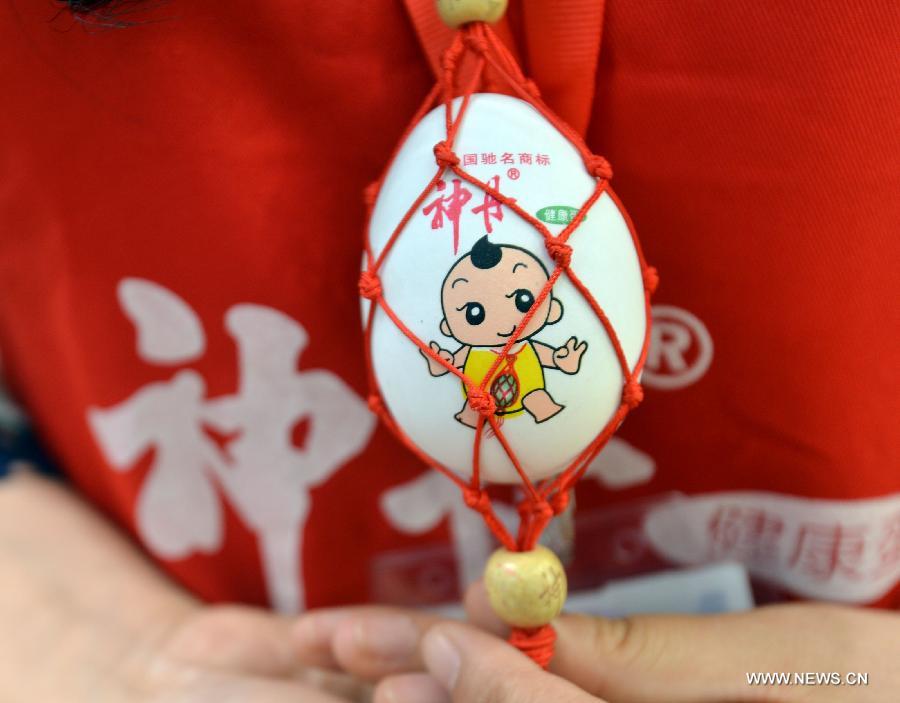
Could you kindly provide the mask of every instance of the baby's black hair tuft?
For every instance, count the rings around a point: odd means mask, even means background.
[[[501,261],[502,255],[502,250],[501,246],[494,244],[488,240],[487,234],[475,243],[470,253],[472,263],[476,268],[483,269],[490,269],[494,267]]]

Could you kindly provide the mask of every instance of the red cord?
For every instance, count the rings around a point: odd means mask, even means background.
[[[567,508],[571,490],[626,416],[644,397],[638,379],[646,359],[650,336],[650,297],[659,280],[655,268],[647,266],[632,223],[608,184],[613,172],[607,160],[590,152],[580,135],[553,113],[541,100],[536,86],[523,75],[516,61],[487,25],[475,22],[458,30],[441,63],[443,73],[410,123],[379,180],[367,187],[363,197],[370,215],[386,173],[409,134],[439,99],[444,106],[446,138],[434,146],[437,170],[395,228],[378,257],[373,253],[367,224],[366,239],[366,267],[359,279],[360,295],[371,301],[364,330],[367,375],[370,387],[369,406],[408,449],[424,463],[435,467],[459,487],[467,506],[480,513],[495,538],[509,551],[533,550],[548,522]],[[556,267],[538,297],[479,384],[442,359],[401,321],[385,299],[377,272],[405,227],[448,170],[509,208],[539,232]],[[510,356],[512,346],[562,274],[566,276],[590,306],[610,339],[624,378],[620,405],[611,419],[571,464],[553,479],[533,485],[503,433],[494,398],[485,386]],[[484,183],[461,168],[459,157],[452,151],[455,138],[472,96],[482,85],[486,65],[505,82],[511,92],[534,107],[569,140],[582,157],[587,172],[597,179],[594,191],[559,235],[553,236],[544,224],[488,183]],[[387,409],[374,372],[371,350],[372,326],[376,305],[426,356],[459,378],[465,386],[470,404],[479,414],[473,445],[472,479],[468,483],[417,446],[396,423]],[[566,242],[603,192],[613,199],[625,218],[641,265],[645,291],[645,337],[639,358],[633,370],[629,366],[616,331],[598,302],[570,267],[572,247]],[[481,447],[486,425],[497,439],[523,482],[525,497],[519,506],[520,526],[515,540],[496,516],[489,497],[481,484]],[[509,641],[544,668],[553,656],[555,633],[551,625],[533,629],[513,628]],[[459,76],[472,77],[461,93],[463,102],[454,117],[451,101],[459,94],[457,85]],[[460,69],[467,60],[475,64],[467,70]]]
[[[546,668],[553,656],[556,634],[554,629],[550,624],[535,629],[513,628],[508,640],[511,644],[527,655],[541,667]]]

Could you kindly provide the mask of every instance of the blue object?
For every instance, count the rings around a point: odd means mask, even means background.
[[[9,397],[0,386],[0,479],[8,475],[15,462],[27,462],[43,474],[53,476],[61,475],[42,447],[26,415]]]

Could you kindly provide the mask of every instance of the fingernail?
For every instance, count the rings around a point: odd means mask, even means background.
[[[350,612],[337,609],[312,612],[301,616],[295,624],[293,630],[294,641],[301,650],[313,650],[329,646],[338,625],[348,617]]]
[[[459,652],[450,640],[438,630],[432,630],[426,634],[422,647],[422,655],[428,671],[449,691],[453,690],[460,670],[461,660]]]
[[[412,620],[406,616],[383,615],[373,615],[360,618],[354,628],[354,641],[357,646],[384,659],[407,659],[414,653],[418,644],[419,632]]]
[[[378,686],[374,698],[374,703],[450,703],[451,699],[449,695],[434,678],[426,674],[412,674],[392,677]]]

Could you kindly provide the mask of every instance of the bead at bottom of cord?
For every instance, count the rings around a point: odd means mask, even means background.
[[[547,624],[561,612],[567,593],[567,582],[564,569],[559,559],[551,550],[539,545],[530,551],[514,552],[504,549],[496,550],[485,566],[484,581],[489,600],[494,611],[503,621],[512,626],[523,628],[536,628]]]

